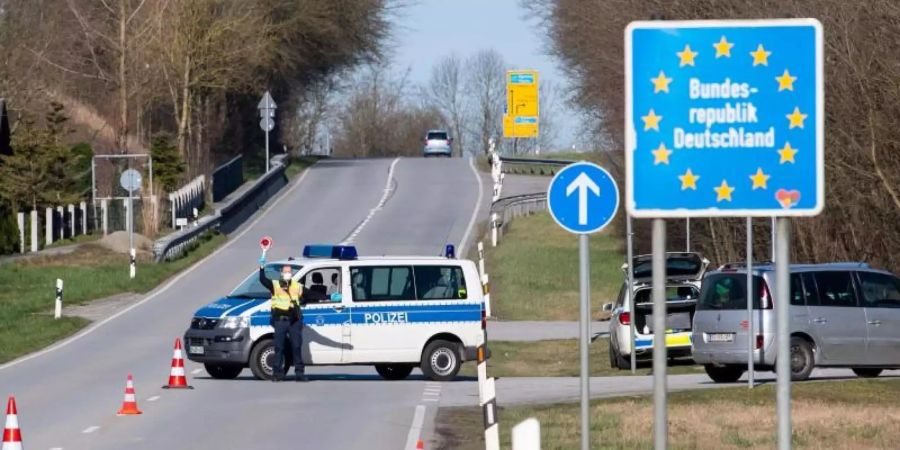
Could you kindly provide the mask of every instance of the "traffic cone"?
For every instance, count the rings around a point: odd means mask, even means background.
[[[117,414],[120,415],[133,415],[142,414],[137,405],[135,391],[133,383],[133,378],[131,374],[129,374],[127,379],[123,403],[121,408]]]
[[[176,338],[175,342],[170,374],[168,384],[162,387],[166,389],[193,389],[193,387],[188,385],[184,368],[184,360],[182,354],[182,346],[180,338]]]
[[[424,441],[420,439],[418,440],[417,441],[416,450],[424,450]]]
[[[1,450],[23,450],[21,432],[18,423],[16,402],[14,396],[9,396],[6,414],[7,414],[3,434]]]

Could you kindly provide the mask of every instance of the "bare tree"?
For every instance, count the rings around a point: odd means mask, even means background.
[[[466,82],[468,94],[472,100],[472,118],[474,133],[482,151],[486,153],[488,148],[488,142],[491,137],[499,138],[501,133],[503,109],[506,96],[505,89],[505,63],[501,54],[495,50],[482,50],[468,59],[465,66],[469,69]]]
[[[458,149],[461,155],[466,152],[465,125],[468,120],[467,114],[469,100],[464,91],[463,60],[455,54],[450,54],[439,61],[432,69],[430,80],[426,88],[426,96],[429,100],[442,114],[451,128],[451,133],[455,139],[454,147]]]

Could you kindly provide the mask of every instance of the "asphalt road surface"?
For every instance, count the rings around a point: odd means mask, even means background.
[[[271,202],[269,208],[237,232],[222,249],[132,306],[92,326],[72,339],[0,367],[0,392],[16,395],[25,446],[30,449],[273,449],[296,448],[335,449],[402,449],[419,436],[428,439],[436,407],[446,384],[426,382],[416,370],[409,380],[398,382],[381,381],[370,367],[310,367],[310,383],[273,383],[254,380],[247,369],[238,380],[212,380],[196,364],[185,362],[193,390],[167,391],[160,387],[167,382],[174,338],[182,335],[195,309],[227,293],[256,267],[259,236],[271,235],[275,243],[268,256],[271,261],[300,253],[303,243],[353,242],[362,254],[439,254],[445,243],[469,244],[476,207],[483,217],[487,206],[479,179],[467,159],[332,160],[319,162]],[[144,413],[139,416],[117,417],[115,413],[122,404],[125,378],[134,373],[138,404]],[[475,385],[470,379],[455,382]]]

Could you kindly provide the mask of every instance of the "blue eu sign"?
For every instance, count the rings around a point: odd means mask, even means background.
[[[565,167],[555,175],[549,186],[547,196],[549,209],[554,220],[564,229],[577,234],[587,234],[599,231],[610,223],[618,210],[619,202],[619,192],[616,183],[607,171],[595,164],[587,162],[579,162]]]
[[[813,19],[788,19],[780,20],[670,22],[632,22],[625,32],[626,66],[626,207],[633,216],[649,218],[712,216],[809,216],[818,214],[824,206],[824,152],[823,47],[821,23]]]

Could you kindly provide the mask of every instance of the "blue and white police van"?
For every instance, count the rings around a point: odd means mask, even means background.
[[[426,377],[436,381],[453,380],[464,361],[476,359],[477,344],[486,324],[482,285],[475,264],[470,260],[455,259],[452,246],[448,245],[446,257],[359,257],[354,246],[317,245],[304,247],[302,258],[271,262],[263,268],[270,279],[278,279],[283,265],[293,266],[296,279],[310,292],[318,292],[323,300],[303,305],[303,363],[310,365],[372,365],[385,380],[405,379],[415,367],[420,367]],[[221,379],[234,379],[248,366],[257,379],[272,379],[274,357],[273,329],[270,323],[269,291],[259,283],[258,268],[227,296],[204,306],[196,312],[184,337],[188,359],[204,365],[210,376]]]

